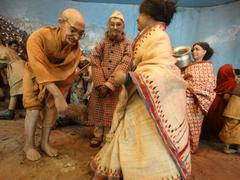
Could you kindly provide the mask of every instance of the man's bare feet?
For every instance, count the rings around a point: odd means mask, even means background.
[[[57,150],[52,147],[48,144],[41,144],[41,148],[43,152],[44,151],[48,156],[53,157],[57,156],[58,154]]]
[[[24,147],[24,151],[26,155],[26,157],[28,160],[35,161],[39,160],[41,157],[40,153],[35,149],[33,148],[28,147]]]

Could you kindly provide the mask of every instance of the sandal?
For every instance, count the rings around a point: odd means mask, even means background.
[[[90,142],[90,147],[96,148],[100,146],[101,144],[102,143],[100,139],[96,138],[92,138]]]

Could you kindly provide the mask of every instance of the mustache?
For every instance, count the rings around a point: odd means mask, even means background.
[[[122,31],[115,29],[109,31],[112,32],[119,32],[120,33]]]

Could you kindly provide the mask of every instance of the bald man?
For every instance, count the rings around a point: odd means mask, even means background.
[[[58,27],[44,27],[32,33],[27,42],[27,51],[29,59],[25,66],[23,81],[23,103],[26,110],[25,127],[25,144],[24,149],[27,159],[34,161],[40,159],[41,155],[36,149],[34,140],[35,138],[36,123],[40,117],[40,111],[43,114],[42,119],[43,123],[42,136],[40,146],[41,150],[51,157],[57,156],[57,152],[49,143],[49,137],[51,129],[56,120],[58,115],[65,114],[68,110],[68,106],[65,98],[67,95],[69,89],[73,82],[73,75],[81,59],[81,52],[79,46],[79,40],[84,36],[85,26],[84,18],[78,10],[72,8],[68,8],[62,12],[58,20]]]

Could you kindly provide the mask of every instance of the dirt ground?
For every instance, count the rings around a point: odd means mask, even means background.
[[[52,131],[50,140],[54,147],[55,147],[59,150],[60,154],[57,158],[52,158],[48,157],[42,153],[42,157],[39,161],[33,162],[28,161],[24,156],[22,149],[23,149],[23,142],[24,118],[17,119],[12,121],[0,120],[0,180],[77,180],[87,180],[91,179],[91,172],[88,166],[89,161],[94,154],[96,154],[99,149],[94,149],[88,146],[92,128],[77,125],[60,128]],[[222,148],[222,144],[221,143],[202,141],[200,145],[199,150],[196,154],[192,156],[192,173],[191,180],[235,180],[240,179],[240,154],[228,155],[221,152]],[[37,142],[39,141],[40,133],[40,129],[37,132]]]

